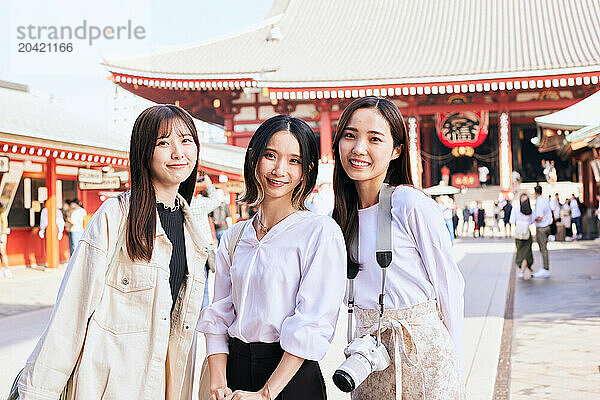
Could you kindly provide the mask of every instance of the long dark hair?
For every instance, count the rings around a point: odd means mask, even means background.
[[[531,215],[532,213],[532,209],[530,203],[529,197],[527,194],[523,193],[520,197],[520,212],[525,215]]]
[[[390,161],[386,175],[385,182],[394,186],[402,184],[412,185],[410,162],[406,127],[401,113],[397,106],[387,99],[374,96],[367,96],[353,101],[343,112],[339,120],[333,143],[334,166],[333,181],[335,200],[332,216],[342,229],[346,243],[349,271],[357,271],[360,266],[352,253],[353,243],[358,233],[358,218],[359,198],[354,181],[350,178],[342,167],[339,149],[339,143],[348,124],[354,112],[359,109],[376,109],[388,123],[392,135],[394,148],[402,148],[399,157]]]
[[[131,181],[129,208],[127,220],[126,243],[127,251],[131,260],[141,260],[150,261],[153,250],[154,239],[156,231],[156,196],[152,182],[151,167],[157,139],[168,136],[174,124],[183,123],[191,134],[199,152],[199,140],[195,125],[191,116],[183,109],[174,105],[157,105],[146,109],[139,115],[134,124],[131,137],[129,158]],[[189,203],[194,192],[198,167],[198,156],[196,163],[189,177],[179,185],[178,193]]]
[[[245,155],[244,174],[246,189],[240,201],[255,207],[264,200],[264,191],[257,176],[258,164],[272,136],[276,133],[282,131],[290,132],[298,140],[302,162],[302,181],[294,190],[292,196],[292,205],[298,209],[306,209],[305,200],[313,190],[317,180],[319,154],[315,135],[310,126],[300,119],[285,115],[278,115],[270,118],[261,124],[252,137]]]

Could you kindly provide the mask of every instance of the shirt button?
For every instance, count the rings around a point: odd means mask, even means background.
[[[183,365],[184,364],[180,361],[177,361],[177,367],[181,368]]]
[[[128,277],[124,276],[126,277],[123,277],[121,282],[122,282],[123,285],[127,285],[129,284],[129,280]]]

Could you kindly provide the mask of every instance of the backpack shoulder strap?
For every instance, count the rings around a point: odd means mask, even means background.
[[[250,220],[242,222],[233,225],[232,229],[232,233],[229,244],[228,250],[230,265],[233,263],[233,257],[238,244],[244,229]]]

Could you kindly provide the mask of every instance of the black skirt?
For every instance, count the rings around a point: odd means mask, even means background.
[[[258,391],[263,388],[266,382],[278,365],[284,353],[279,343],[246,343],[236,338],[231,338],[229,342],[229,351],[226,372],[228,386],[231,390]],[[298,371],[283,390],[275,399],[280,400],[326,400],[326,392],[324,380],[318,362],[310,360],[305,360]]]

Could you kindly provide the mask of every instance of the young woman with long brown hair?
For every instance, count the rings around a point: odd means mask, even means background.
[[[69,262],[49,324],[28,361],[19,381],[20,399],[57,399],[67,384],[70,399],[185,399],[188,391],[184,380],[196,322],[200,313],[207,246],[196,229],[188,205],[194,191],[198,165],[199,143],[193,120],[187,112],[175,105],[157,105],[143,111],[133,126],[130,150],[131,190],[117,197],[108,199],[93,216]]]
[[[462,399],[464,394],[459,362],[462,345],[464,280],[453,258],[451,239],[440,210],[436,203],[424,193],[412,186],[407,133],[401,113],[392,102],[384,98],[370,96],[355,100],[342,112],[334,140],[334,180],[335,202],[333,216],[343,231],[346,243],[349,269],[358,272],[354,281],[355,316],[357,324],[356,335],[373,334],[378,322],[379,297],[382,287],[382,271],[375,258],[377,230],[378,196],[384,182],[395,187],[391,199],[392,262],[387,269],[384,302],[385,307],[383,340],[393,363],[383,371],[371,373],[364,382],[353,391],[352,399]]]

